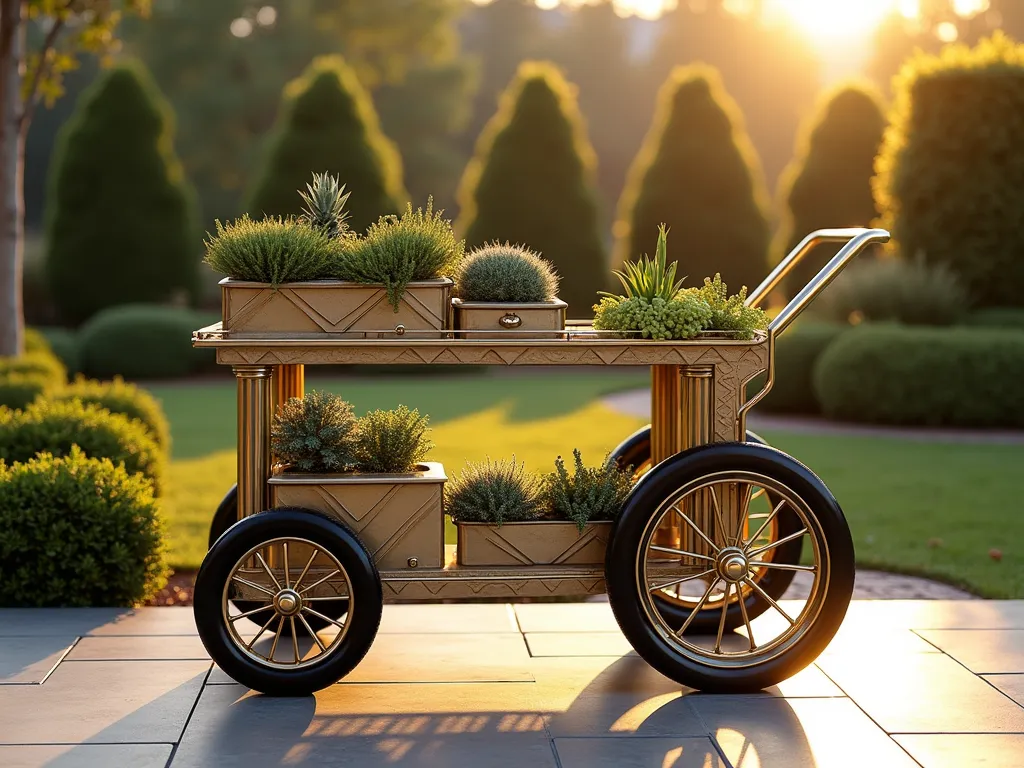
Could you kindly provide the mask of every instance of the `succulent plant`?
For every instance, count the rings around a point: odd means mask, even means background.
[[[314,173],[312,184],[307,184],[306,191],[298,192],[305,204],[301,218],[313,228],[333,239],[347,235],[350,230],[346,222],[350,215],[345,209],[345,205],[351,193],[345,193],[345,185],[339,185],[339,179],[326,173],[320,174]]]
[[[622,284],[626,292],[626,298],[641,298],[651,301],[657,298],[669,301],[680,291],[683,280],[675,280],[678,262],[667,263],[667,237],[668,231],[665,225],[660,224],[655,258],[645,255],[637,262],[626,262],[623,272],[617,270],[613,272]],[[606,292],[600,292],[602,296],[615,296]]]
[[[638,333],[641,338],[650,338],[656,340],[680,340],[695,337],[707,328],[712,316],[711,310],[707,303],[697,295],[682,293],[668,300],[658,297],[650,300],[639,296],[629,298],[606,296],[594,307],[595,313],[593,327],[598,330],[615,331],[625,333]]]
[[[514,457],[510,460],[493,461],[489,459],[478,463],[467,463],[465,470],[447,485],[446,492],[446,509],[454,521],[462,522],[477,522],[501,525],[506,522],[539,520],[545,508],[541,478],[526,472],[524,465],[517,464]]]
[[[351,405],[338,396],[326,392],[311,391],[303,398],[292,398],[282,405],[272,424],[271,443],[272,450],[277,459],[298,471],[314,473],[342,472],[354,463],[353,440],[357,423]]]
[[[556,297],[559,279],[549,262],[526,247],[496,242],[472,250],[461,263],[456,274],[456,292],[463,301],[484,302],[533,303],[551,301]]]

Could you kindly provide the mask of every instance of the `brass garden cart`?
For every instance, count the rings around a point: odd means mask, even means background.
[[[211,546],[196,581],[195,614],[201,638],[215,661],[234,679],[266,694],[303,695],[337,682],[356,666],[374,641],[385,602],[485,598],[500,599],[607,594],[620,627],[637,652],[660,672],[682,684],[711,692],[753,691],[776,684],[812,662],[834,636],[846,612],[854,584],[854,546],[841,509],[826,487],[808,468],[745,431],[746,415],[774,383],[775,341],[857,253],[890,237],[883,229],[840,229],[815,231],[784,259],[749,296],[747,304],[758,306],[807,252],[822,242],[843,243],[837,254],[777,315],[767,330],[748,341],[713,333],[683,342],[620,338],[577,324],[542,338],[447,330],[430,337],[405,335],[403,327],[372,333],[235,333],[219,324],[195,332],[194,346],[215,348],[218,362],[233,367],[238,387],[237,484],[219,509],[211,533]],[[450,558],[444,545],[443,468],[433,463],[400,479],[362,474],[342,482],[333,476],[290,476],[274,469],[269,436],[274,405],[302,395],[305,364],[413,364],[651,366],[652,424],[626,440],[615,456],[638,470],[635,486],[616,522],[567,548],[535,558],[495,530],[490,540],[505,558],[489,565],[468,565],[462,551]],[[782,601],[783,594],[796,575],[804,582],[804,599]],[[748,400],[744,386],[765,371],[764,388]]]

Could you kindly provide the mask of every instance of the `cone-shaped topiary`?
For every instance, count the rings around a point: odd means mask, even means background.
[[[456,276],[456,288],[458,296],[466,302],[503,302],[526,303],[549,302],[556,298],[559,279],[550,264],[527,248],[506,243],[495,242],[473,250],[460,262]]]
[[[884,227],[893,233],[891,247],[907,258],[921,254],[930,263],[947,265],[959,275],[977,306],[1024,306],[1024,228],[1021,216],[1024,209],[1024,55],[1024,45],[1015,44],[1001,32],[972,49],[961,46],[948,46],[938,57],[921,53],[907,63],[895,83],[895,104],[876,165],[875,192]]]
[[[395,146],[382,132],[371,100],[348,65],[338,56],[316,58],[304,74],[286,87],[280,117],[270,140],[264,168],[248,196],[247,211],[255,217],[298,215],[302,213],[303,201],[297,190],[305,189],[312,172],[325,172],[337,178],[352,195],[345,203],[350,215],[347,223],[359,233],[381,215],[399,212],[408,197],[403,187],[401,159]]]
[[[200,251],[195,227],[193,197],[172,148],[172,121],[168,108],[144,67],[126,62],[105,73],[81,99],[77,111],[61,131],[49,181],[46,226],[47,236],[46,273],[54,300],[64,321],[77,325],[104,308],[128,302],[164,303],[183,292],[192,298],[198,290]]]
[[[773,243],[772,260],[776,264],[805,237],[813,231],[822,228],[868,226],[878,217],[871,186],[875,162],[886,122],[880,98],[870,86],[847,83],[823,97],[817,112],[808,122],[798,143],[795,158],[783,173],[779,183],[779,197],[785,204],[785,217]],[[834,244],[812,249],[787,277],[787,290],[791,296],[806,284],[838,249]]]
[[[562,280],[559,298],[567,302],[569,318],[591,317],[598,292],[610,286],[607,256],[598,225],[598,208],[594,182],[596,158],[586,136],[573,89],[553,65],[529,62],[522,64],[516,77],[501,99],[500,107],[479,138],[476,157],[469,163],[460,188],[461,216],[457,226],[472,248],[496,239],[527,243],[552,263]]]
[[[736,286],[757,284],[766,275],[769,232],[765,211],[768,204],[758,158],[746,134],[738,108],[725,91],[716,70],[702,65],[675,69],[660,91],[654,122],[632,166],[620,202],[615,230],[616,246],[613,263],[617,267],[648,251],[660,223],[665,223],[676,233],[674,255],[679,261],[680,276],[687,276],[689,285],[697,285],[706,276],[719,272],[725,281]]]

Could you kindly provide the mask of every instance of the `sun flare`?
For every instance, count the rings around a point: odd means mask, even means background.
[[[900,10],[900,3],[896,0],[773,0],[778,12],[784,14],[790,22],[797,26],[816,42],[826,44],[848,41],[862,41],[881,24],[886,17]]]

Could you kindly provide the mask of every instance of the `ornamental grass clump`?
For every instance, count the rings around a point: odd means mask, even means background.
[[[583,464],[580,451],[574,448],[574,471],[571,476],[561,456],[555,460],[555,471],[546,477],[546,492],[552,515],[575,522],[581,532],[589,522],[616,519],[633,487],[631,470],[620,468],[613,459],[608,458],[598,467],[589,468]]]
[[[276,287],[283,283],[308,281],[330,277],[335,265],[346,246],[347,240],[342,238],[333,239],[322,231],[301,220],[268,217],[261,220],[253,220],[246,214],[231,224],[223,225],[218,219],[215,223],[216,233],[205,241],[207,252],[204,261],[215,271],[235,279],[270,284]]]
[[[540,478],[525,471],[525,465],[517,464],[514,457],[508,460],[468,463],[464,471],[449,484],[446,490],[446,509],[453,520],[462,523],[491,523],[499,526],[507,522],[535,521],[541,518],[546,509],[543,484]]]
[[[705,329],[710,330],[731,332],[737,339],[752,339],[755,331],[767,329],[768,317],[763,310],[745,305],[747,290],[744,285],[738,294],[729,296],[726,284],[722,282],[721,275],[717,272],[713,278],[705,278],[703,287],[688,289],[687,293],[700,298],[710,307],[711,317]]]
[[[559,279],[551,264],[526,247],[497,242],[472,250],[459,265],[455,275],[458,297],[468,302],[536,303],[553,301],[556,297]]]
[[[365,234],[339,261],[334,275],[340,279],[368,284],[379,284],[385,286],[389,303],[396,313],[408,282],[435,279],[452,273],[464,255],[465,241],[456,237],[450,221],[443,218],[443,210],[433,211],[433,199],[429,197],[426,209],[413,210],[410,203],[401,216],[390,215],[382,217],[369,227]]]
[[[418,463],[424,459],[433,445],[427,438],[428,426],[428,417],[403,405],[393,410],[374,410],[359,419],[354,446],[356,468],[360,471],[374,473],[402,473],[415,470]]]
[[[338,396],[326,392],[311,391],[303,398],[291,398],[283,405],[273,421],[271,436],[272,453],[291,470],[310,473],[324,473],[343,472],[354,464],[355,433],[357,421],[350,404]]]

